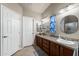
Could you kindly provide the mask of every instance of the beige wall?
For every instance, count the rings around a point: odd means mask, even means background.
[[[4,5],[10,9],[22,15],[23,13],[22,7],[18,4],[16,3],[2,3],[2,5]]]
[[[78,18],[78,21],[79,21],[79,13],[78,12],[79,12],[79,7],[73,9],[63,13],[56,16],[56,22],[57,22],[57,25],[56,28],[58,29],[56,30],[60,35],[64,37],[69,37],[69,38],[79,39],[79,30],[76,33],[73,33],[73,34],[66,34],[62,32],[60,29],[60,26],[62,26],[62,25],[60,25],[60,23],[63,17],[67,16],[67,15],[75,15]],[[79,22],[78,22],[79,23]],[[79,27],[79,26],[78,27]],[[79,29],[79,28],[78,29]]]
[[[34,12],[25,8],[23,8],[23,16],[33,17],[34,19],[39,20],[41,19],[41,14]]]

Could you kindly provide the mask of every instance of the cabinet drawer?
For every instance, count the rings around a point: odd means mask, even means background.
[[[43,43],[49,45],[49,41],[45,39],[43,39]]]
[[[43,47],[43,49],[49,56],[49,48]]]
[[[43,47],[48,48],[49,48],[49,41],[44,39],[43,40]]]
[[[44,44],[43,42],[43,47],[48,48],[49,48],[49,45],[48,44]]]

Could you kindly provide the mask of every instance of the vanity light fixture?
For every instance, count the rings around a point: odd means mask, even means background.
[[[60,14],[65,12],[66,11],[65,7],[63,10],[62,8],[59,12]]]

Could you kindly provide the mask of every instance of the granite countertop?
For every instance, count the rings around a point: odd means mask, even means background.
[[[75,42],[75,44],[67,44],[61,43],[56,40],[59,38],[55,37],[52,37],[48,35],[41,35],[37,34],[37,36],[44,38],[50,41],[52,41],[58,44],[68,47],[74,49],[77,47]]]

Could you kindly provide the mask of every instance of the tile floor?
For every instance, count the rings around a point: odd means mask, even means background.
[[[34,46],[29,46],[27,47],[26,47],[18,51],[14,54],[12,55],[15,56],[38,56],[38,55],[34,48],[32,47]]]
[[[35,45],[31,46],[29,46],[22,49],[18,51],[14,54],[11,56],[47,56],[47,54],[37,46]]]

